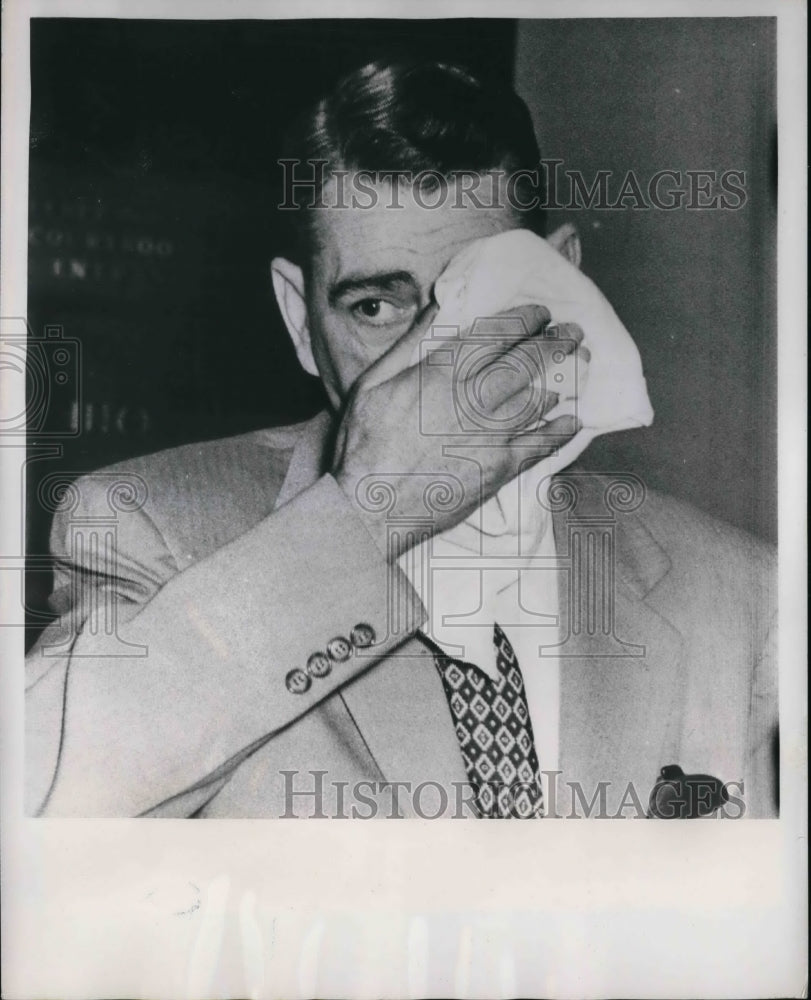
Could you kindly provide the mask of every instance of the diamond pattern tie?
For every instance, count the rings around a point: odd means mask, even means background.
[[[480,815],[487,818],[541,818],[543,814],[543,797],[539,767],[522,675],[514,650],[502,629],[495,623],[494,632],[499,678],[496,682],[475,665],[449,657],[437,646],[429,640],[443,684],[458,738],[468,778],[473,788]]]

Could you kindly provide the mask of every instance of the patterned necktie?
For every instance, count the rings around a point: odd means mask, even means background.
[[[468,778],[474,790],[480,815],[487,818],[541,818],[543,814],[543,797],[538,761],[522,676],[514,650],[502,629],[495,623],[494,632],[499,678],[496,682],[476,666],[447,656],[436,644],[424,638],[434,654],[455,726]]]

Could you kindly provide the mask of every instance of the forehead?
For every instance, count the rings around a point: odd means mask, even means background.
[[[419,191],[411,186],[383,181],[373,184],[361,175],[350,174],[341,182],[331,179],[324,189],[324,201],[328,207],[312,210],[311,243],[316,280],[331,281],[348,271],[366,273],[400,270],[409,271],[422,284],[432,284],[450,259],[470,241],[519,226],[516,214],[509,207],[498,179],[486,176],[450,182],[443,187]],[[475,183],[473,194],[469,189]]]

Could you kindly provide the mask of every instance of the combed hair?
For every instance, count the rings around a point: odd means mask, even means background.
[[[427,170],[451,179],[456,172],[538,170],[540,154],[528,108],[510,87],[489,80],[485,83],[460,66],[434,61],[375,62],[363,66],[342,78],[334,89],[295,121],[286,138],[282,158],[303,163],[313,160],[327,161],[326,180],[332,170],[362,171],[371,173],[409,171],[414,175]],[[309,211],[287,212],[300,254]],[[543,233],[543,213],[536,209],[526,212],[525,226]],[[312,190],[301,200],[312,202]]]

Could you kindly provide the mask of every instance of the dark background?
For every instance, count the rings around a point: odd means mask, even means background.
[[[32,100],[30,166],[29,326],[36,341],[54,332],[69,343],[71,379],[51,399],[29,436],[27,543],[32,554],[46,553],[49,516],[35,499],[40,478],[58,469],[74,474],[171,445],[305,418],[323,405],[319,384],[300,371],[273,302],[268,267],[280,239],[273,208],[279,200],[277,158],[286,121],[345,70],[382,54],[414,51],[465,63],[478,73],[512,80],[533,114],[543,153],[592,178],[599,168],[646,177],[661,169],[745,169],[749,199],[741,211],[584,211],[550,213],[578,224],[584,244],[584,268],[604,291],[640,346],[657,419],[654,428],[606,437],[590,447],[588,461],[601,467],[632,468],[647,481],[765,538],[775,536],[774,31],[771,19],[564,21],[451,20],[173,21],[34,19],[31,28]],[[50,587],[49,572],[32,570],[27,581],[27,605],[41,609]],[[38,445],[59,440],[62,455],[37,460]],[[47,340],[39,355],[52,378],[54,347]]]

